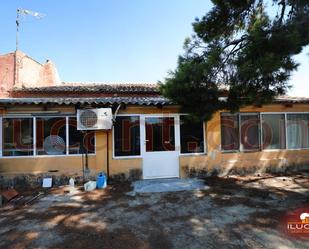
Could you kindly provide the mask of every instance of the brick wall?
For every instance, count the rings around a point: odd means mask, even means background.
[[[15,57],[15,53],[11,53],[4,55],[0,55],[0,97],[8,97],[8,90],[13,87],[14,79],[14,69]]]
[[[15,51],[17,52],[0,55],[0,98],[9,97],[9,90],[15,87],[21,88],[22,87],[29,87],[52,86],[62,84],[60,79],[56,68],[52,61],[48,60],[43,64],[40,63],[31,58],[24,53],[20,51]]]

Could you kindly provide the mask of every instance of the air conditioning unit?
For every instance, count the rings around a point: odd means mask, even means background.
[[[113,121],[112,111],[111,108],[97,108],[95,109],[78,109],[77,112],[77,130],[108,130],[112,129]]]

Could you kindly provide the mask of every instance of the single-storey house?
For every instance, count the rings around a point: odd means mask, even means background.
[[[306,167],[309,163],[309,98],[278,97],[272,104],[263,106],[248,106],[233,114],[226,111],[216,113],[209,122],[192,123],[186,118],[187,114],[179,112],[179,106],[160,95],[157,84],[104,84],[62,83],[52,62],[48,61],[44,64],[38,63],[20,51],[12,53],[0,56],[0,176],[7,176],[45,174],[75,176],[83,174],[83,167],[87,158],[86,166],[92,175],[104,171],[112,177],[149,179],[156,178],[185,177],[202,174],[224,174],[254,172],[264,172],[270,170],[279,171],[289,167]],[[99,108],[112,108],[114,122],[111,130],[91,130],[83,131],[77,129],[77,110],[95,110]]]

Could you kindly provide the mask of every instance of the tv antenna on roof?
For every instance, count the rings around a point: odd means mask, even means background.
[[[16,51],[18,50],[19,44],[19,34],[20,18],[21,14],[23,16],[27,16],[27,15],[35,17],[37,19],[41,19],[46,15],[44,14],[33,11],[19,8],[20,9],[17,9],[16,27]]]

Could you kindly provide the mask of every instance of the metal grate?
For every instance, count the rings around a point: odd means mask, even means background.
[[[81,124],[86,128],[90,128],[94,127],[97,123],[98,119],[97,113],[95,111],[91,110],[85,110],[80,114],[80,118],[79,119]]]

